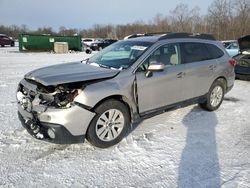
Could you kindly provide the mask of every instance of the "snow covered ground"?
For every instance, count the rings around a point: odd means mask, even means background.
[[[43,66],[71,61],[81,60],[89,56],[84,53],[55,54],[51,53],[19,53],[17,48],[0,48],[0,171],[0,187],[171,187],[215,187],[243,188],[250,187],[250,82],[236,80],[234,89],[226,95],[226,97],[220,109],[215,112],[207,112],[194,105],[168,112],[143,121],[137,125],[131,133],[116,146],[106,149],[98,149],[87,143],[71,145],[57,145],[37,140],[31,137],[22,127],[17,117],[17,111],[15,99],[15,93],[17,85],[25,73],[33,69]]]

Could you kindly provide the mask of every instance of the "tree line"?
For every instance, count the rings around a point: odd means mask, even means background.
[[[124,25],[104,25],[96,24],[90,29],[71,29],[61,26],[58,31],[54,31],[51,27],[42,27],[35,30],[31,30],[25,25],[18,26],[14,25],[8,26],[0,25],[0,33],[4,33],[17,39],[20,33],[46,34],[61,35],[79,35],[85,38],[89,37],[94,38],[110,38],[121,39],[128,35],[138,33],[147,33],[170,32],[180,32],[203,33],[211,33],[219,40],[236,39],[244,35],[250,34],[250,0],[214,0],[208,8],[207,14],[203,15],[200,14],[200,9],[198,6],[191,8],[186,4],[178,4],[168,15],[158,14],[148,22],[142,21],[137,21],[133,23]]]

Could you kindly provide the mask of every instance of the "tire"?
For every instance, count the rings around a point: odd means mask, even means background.
[[[1,47],[4,47],[6,45],[1,45]]]
[[[11,43],[11,47],[14,47],[15,44],[13,43]]]
[[[92,50],[88,49],[86,49],[86,53],[89,54],[93,53],[92,52]]]
[[[208,111],[214,111],[218,109],[223,101],[225,92],[225,87],[224,83],[220,80],[216,80],[212,85],[206,97],[206,101],[203,103],[199,103],[200,107]]]
[[[130,125],[130,118],[129,111],[126,105],[119,101],[115,100],[109,100],[104,102],[95,109],[96,115],[91,122],[87,131],[87,138],[90,143],[95,146],[101,148],[106,148],[114,145],[120,142],[125,136],[127,132]]]

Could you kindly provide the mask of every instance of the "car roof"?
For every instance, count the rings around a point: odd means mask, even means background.
[[[126,40],[135,41],[139,41],[150,42],[154,43],[160,40],[177,39],[198,39],[203,40],[216,41],[216,40],[213,35],[209,34],[190,33],[183,33],[179,32],[181,33],[172,33],[158,34],[154,35],[146,34],[144,36],[138,35],[140,36],[135,36],[135,38],[125,39]]]

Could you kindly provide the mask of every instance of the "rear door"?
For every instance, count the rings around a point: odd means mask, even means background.
[[[183,81],[185,82],[182,89],[185,91],[183,98],[185,100],[190,99],[204,95],[207,93],[211,85],[211,81],[213,78],[218,65],[218,62],[214,55],[214,58],[211,53],[212,49],[216,48],[214,45],[210,44],[195,42],[185,42],[187,43],[182,43],[180,44],[181,48],[182,60],[186,67],[185,77]],[[222,51],[221,56],[223,56],[223,52]],[[219,56],[221,54],[218,54],[218,58]]]

